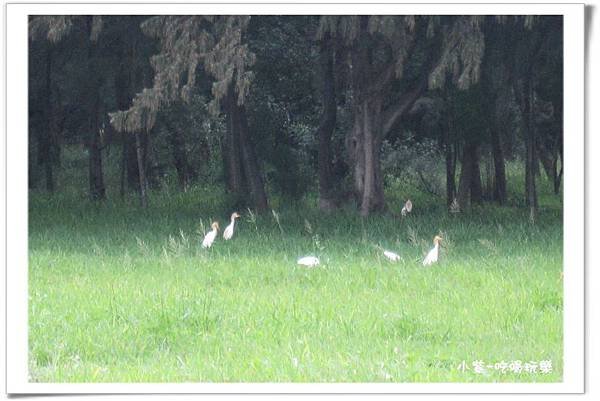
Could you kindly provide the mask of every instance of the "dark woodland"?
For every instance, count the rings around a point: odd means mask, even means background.
[[[296,200],[308,194],[315,194],[315,206],[326,212],[350,204],[362,216],[390,209],[384,193],[390,180],[412,173],[420,191],[431,193],[455,212],[486,202],[504,205],[508,202],[507,164],[517,165],[526,180],[515,197],[534,219],[538,208],[538,188],[541,178],[551,181],[555,195],[561,195],[563,126],[563,16],[32,16],[29,25],[29,189],[54,193],[74,184],[93,201],[102,202],[111,197],[139,196],[140,208],[150,205],[153,194],[167,187],[180,191],[211,184],[222,188],[233,207],[267,212],[273,196]],[[68,182],[73,170],[86,177],[85,183]],[[86,163],[70,163],[65,153],[76,153]],[[116,188],[109,188],[108,182],[119,182]]]

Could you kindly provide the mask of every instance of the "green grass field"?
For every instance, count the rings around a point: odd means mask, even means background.
[[[405,219],[379,215],[362,220],[349,208],[327,216],[314,211],[312,199],[286,206],[283,201],[273,201],[280,225],[271,213],[254,219],[243,209],[233,240],[225,242],[220,238],[209,251],[201,249],[201,221],[206,230],[211,219],[219,219],[223,228],[232,210],[224,205],[218,192],[196,189],[185,194],[153,195],[149,210],[139,210],[136,197],[94,205],[80,194],[46,195],[31,192],[29,210],[29,320],[30,380],[38,382],[557,382],[562,380],[562,211],[559,198],[541,194],[541,212],[535,225],[530,223],[525,208],[485,206],[457,216],[447,214],[443,201],[417,197],[413,213]],[[471,362],[479,360],[487,364],[551,360],[552,372],[514,372],[491,368],[476,374]],[[424,269],[420,263],[437,232],[445,237],[439,264]],[[319,255],[323,265],[312,270],[296,266],[296,258],[310,254]],[[388,198],[392,209],[399,209],[406,194],[391,188]],[[401,262],[391,263],[383,257],[381,247],[401,254]]]

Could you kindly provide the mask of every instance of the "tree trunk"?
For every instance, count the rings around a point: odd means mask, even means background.
[[[354,191],[360,206],[360,215],[366,216],[373,211],[383,210],[385,206],[383,187],[383,179],[380,166],[381,128],[381,99],[371,99],[360,102],[355,113],[355,120],[353,128],[347,139],[346,144],[354,172]]]
[[[123,199],[125,195],[125,177],[127,162],[127,153],[126,138],[126,134],[122,132],[122,157],[121,161],[120,182],[120,195],[121,199]]]
[[[146,192],[150,188],[160,188],[161,181],[163,176],[163,167],[158,162],[154,154],[151,144],[151,134],[146,130],[140,131],[140,138],[142,146],[142,158],[144,165],[144,171],[146,187]]]
[[[36,163],[39,164],[39,162],[35,159],[39,157],[39,143],[40,133],[37,128],[33,121],[33,117],[30,117],[28,123],[28,128],[30,135],[28,143],[28,189],[36,189],[38,184],[38,177]],[[33,140],[31,140],[35,138],[35,146]],[[38,151],[36,155],[36,148]]]
[[[470,207],[472,201],[475,202],[481,201],[481,184],[478,159],[477,154],[477,145],[473,143],[467,143],[463,150],[461,162],[461,172],[457,197],[457,200],[461,209],[465,209]]]
[[[499,133],[496,125],[494,122],[491,128],[491,137],[494,166],[493,198],[497,202],[502,205],[506,203],[507,198],[506,185],[506,176],[505,171],[504,156]]]
[[[502,28],[497,24],[487,24],[483,31],[486,38],[486,50],[482,61],[481,72],[481,98],[482,106],[490,132],[491,151],[493,160],[493,174],[491,199],[501,205],[506,203],[507,198],[505,165],[504,161],[505,157],[501,139],[501,125],[499,121],[499,113],[498,104],[502,104],[507,101],[504,97],[506,88],[510,83],[510,79],[507,75],[513,71],[507,64],[507,60],[504,54],[506,38]]]
[[[352,169],[354,196],[357,202],[361,202],[364,186],[365,165],[364,150],[364,140],[361,125],[361,114],[358,107],[355,107],[354,116],[354,122],[352,128],[345,141],[350,164]]]
[[[539,160],[548,179],[553,183],[555,179],[557,174],[557,154],[551,154],[554,153],[545,146],[541,140],[537,142],[537,149],[536,149]]]
[[[530,220],[534,223],[537,212],[537,199],[535,175],[537,166],[536,149],[535,126],[533,113],[534,107],[533,74],[531,62],[524,66],[523,71],[518,73],[521,60],[515,56],[513,67],[511,70],[510,78],[512,82],[514,92],[521,115],[521,127],[524,137],[526,153],[525,156],[525,202],[530,211]],[[536,42],[531,48],[534,49],[533,54],[537,54],[543,42],[543,38],[541,35]]]
[[[52,83],[51,79],[52,63],[52,50],[51,45],[48,44],[46,54],[45,85],[45,89],[44,93],[45,101],[44,113],[45,117],[45,132],[40,131],[42,148],[38,148],[38,152],[41,152],[41,160],[44,166],[46,186],[46,190],[51,193],[54,192],[55,187],[53,169],[54,157],[54,122],[53,107],[51,99],[52,95]]]
[[[493,194],[494,192],[493,163],[493,153],[491,152],[485,155],[485,182],[483,194],[483,200],[493,200],[494,196]]]
[[[556,175],[554,181],[553,180],[554,188],[554,194],[559,196],[560,192],[560,187],[562,179],[563,171],[563,166],[562,157],[560,152],[558,156],[555,160],[554,165],[554,171],[558,170],[557,164],[560,157],[560,161],[561,165],[560,169]]]
[[[259,169],[253,146],[250,140],[248,130],[248,124],[244,106],[238,106],[237,114],[239,133],[239,139],[242,155],[243,169],[245,174],[246,180],[249,185],[254,207],[259,213],[268,209],[268,203],[263,181]]]
[[[121,62],[117,73],[115,77],[115,98],[117,106],[119,110],[124,110],[128,109],[133,98],[139,87],[141,87],[139,69],[136,65],[136,53],[137,39],[132,41],[127,41],[117,48],[120,52],[120,56]],[[120,191],[123,198],[125,194],[125,187],[132,191],[140,192],[140,175],[137,151],[138,147],[136,143],[136,134],[132,133],[122,132],[122,139],[121,185]]]
[[[228,147],[227,159],[228,158],[229,187],[235,194],[241,194],[245,189],[241,159],[241,154],[239,140],[239,129],[237,115],[237,106],[234,104],[230,106],[230,111],[228,121],[228,139],[227,143]],[[229,102],[234,103],[236,100],[229,96]]]
[[[122,132],[122,151],[121,174],[121,197],[125,196],[125,183],[127,184],[127,188],[131,190],[138,190],[138,175],[136,149],[134,136],[130,133]],[[134,91],[132,77],[133,73],[130,68],[130,64],[123,61],[119,72],[115,78],[115,93],[117,106],[119,110],[126,110],[129,106],[132,96],[132,92]],[[130,52],[126,52],[122,57],[126,57],[131,61],[131,56]]]
[[[362,199],[360,212],[362,216],[366,216],[372,211],[383,210],[385,206],[383,188],[383,181],[381,175],[379,153],[381,141],[380,138],[380,116],[381,108],[379,102],[374,102],[372,110],[369,106],[369,102],[362,103],[363,115],[364,159],[364,181]]]
[[[137,130],[134,135],[135,136],[136,150],[138,168],[139,176],[139,182],[141,206],[144,208],[148,207],[146,188],[147,190],[146,180],[143,146],[140,136],[140,134]]]
[[[528,76],[525,85],[524,92],[524,113],[523,118],[525,126],[526,164],[526,180],[525,184],[526,200],[526,204],[530,209],[530,215],[532,220],[534,220],[538,208],[536,188],[536,178],[535,176],[537,160],[536,155],[536,145],[535,130],[533,116],[533,105],[534,99],[533,92],[533,88],[531,76]]]
[[[447,206],[451,205],[456,195],[455,180],[455,174],[456,168],[454,151],[452,150],[452,144],[447,144],[446,147],[446,182]]]
[[[476,203],[482,203],[483,194],[481,178],[480,165],[480,161],[479,146],[475,144],[471,146],[473,146],[472,162],[471,179],[471,191],[470,189],[471,204]]]
[[[562,94],[559,99],[554,103],[554,107],[557,123],[557,129],[555,137],[555,144],[554,171],[558,171],[555,177],[554,182],[554,191],[555,195],[559,195],[563,172],[563,109]],[[558,162],[560,158],[560,170],[558,170]]]
[[[190,178],[187,157],[185,152],[184,139],[179,129],[175,128],[169,127],[170,134],[169,137],[174,163],[177,173],[179,186],[181,191],[186,192],[188,188]]]
[[[562,177],[562,163],[559,171],[558,164],[560,157],[559,143],[556,143],[561,139],[557,137],[554,141],[553,149],[549,150],[541,141],[538,141],[536,151],[540,161],[548,179],[552,182],[554,191],[557,196],[560,192],[560,185]]]
[[[456,186],[455,182],[456,168],[456,148],[452,142],[452,138],[454,137],[452,116],[449,115],[447,119],[447,125],[442,137],[445,154],[446,176],[446,184],[447,206],[450,206],[456,196]]]
[[[136,134],[132,133],[125,133],[124,145],[127,186],[132,191],[140,192],[140,176],[138,156],[138,146],[136,142]],[[140,147],[142,155],[142,164],[146,167],[148,166],[146,153],[147,143],[143,133],[138,133],[140,143]],[[143,174],[146,176],[146,184],[147,182],[147,174]]]
[[[253,146],[249,136],[248,122],[245,112],[245,106],[237,104],[237,98],[233,89],[233,84],[231,84],[227,98],[228,119],[227,130],[228,136],[226,145],[228,149],[226,162],[229,168],[227,170],[228,179],[227,180],[229,189],[236,194],[239,200],[244,199],[247,195],[248,189],[251,196],[253,206],[259,213],[268,209],[268,202],[262,178]]]
[[[226,101],[227,109],[227,115],[226,136],[224,144],[225,151],[223,152],[223,156],[226,174],[227,190],[235,196],[237,205],[241,206],[246,198],[248,191],[244,173],[241,150],[240,146],[239,131],[238,104],[234,95],[233,88],[230,88]]]
[[[125,160],[126,168],[127,186],[130,190],[139,191],[139,174],[137,158],[137,151],[136,147],[135,138],[132,133],[125,133]]]
[[[334,54],[332,44],[329,37],[325,37],[320,45],[320,52],[319,59],[321,71],[322,83],[322,95],[323,109],[318,130],[319,147],[318,154],[319,201],[319,209],[329,211],[335,208],[331,168],[331,139],[336,123],[336,104],[335,81],[333,69],[333,59]]]
[[[383,109],[384,100],[389,100],[397,65],[388,64],[381,68],[377,62],[378,56],[371,40],[368,24],[370,19],[366,16],[361,16],[359,20],[361,33],[357,36],[361,37],[354,46],[351,52],[352,66],[350,76],[354,102],[354,124],[346,139],[346,146],[353,172],[355,194],[360,206],[360,215],[365,216],[374,211],[385,209],[385,204],[380,159],[381,144],[386,135],[397,125],[407,111],[427,88],[429,76],[437,58],[439,47],[434,45],[426,54],[425,68],[422,68],[421,76],[392,104]]]
[[[459,184],[457,196],[457,201],[461,209],[467,209],[470,205],[470,187],[471,179],[470,181],[472,164],[470,154],[467,149],[463,149],[463,152],[461,162],[461,174],[459,180]]]
[[[54,192],[55,186],[54,179],[52,162],[50,160],[46,160],[45,165],[46,190],[51,193]],[[48,155],[47,158],[51,158]]]
[[[90,122],[89,127],[88,153],[89,155],[89,183],[91,200],[101,200],[105,198],[105,189],[103,179],[102,150],[102,146],[99,133],[98,120],[97,112],[88,118]]]
[[[101,109],[100,105],[102,101],[100,97],[100,89],[101,83],[99,75],[97,72],[96,57],[97,47],[95,43],[90,40],[87,46],[87,69],[88,79],[86,89],[88,121],[88,141],[89,171],[89,186],[90,196],[92,200],[101,200],[105,198],[105,188],[103,178],[102,151],[102,143],[100,135],[99,114]],[[91,36],[93,16],[86,16],[86,21],[88,32]]]

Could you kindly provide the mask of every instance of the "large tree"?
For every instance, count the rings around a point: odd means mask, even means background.
[[[512,41],[514,48],[511,55],[509,72],[514,94],[521,115],[521,130],[524,136],[525,148],[525,202],[530,211],[530,217],[533,222],[537,213],[538,205],[536,182],[536,175],[539,165],[538,144],[540,140],[536,125],[536,84],[540,77],[540,68],[543,64],[543,55],[546,48],[553,45],[562,50],[559,40],[554,36],[561,31],[556,29],[556,17],[525,16],[513,18],[506,22],[505,34]]]
[[[36,139],[30,143],[30,147],[36,150],[36,154],[30,156],[29,182],[31,187],[36,187],[37,179],[35,165],[43,167],[46,191],[51,192],[55,191],[56,181],[55,167],[58,161],[59,149],[59,121],[61,112],[58,100],[58,92],[54,78],[57,53],[56,44],[52,42],[44,43],[38,40],[30,40],[29,75],[29,122],[30,138]]]
[[[523,149],[526,200],[534,217],[537,204],[536,185],[541,165],[559,194],[562,172],[562,21],[560,17],[430,16],[157,16],[37,16],[30,18],[30,156],[30,187],[40,176],[49,192],[56,188],[61,144],[81,144],[87,159],[88,192],[94,200],[105,197],[104,165],[116,144],[122,152],[121,194],[127,186],[140,192],[143,205],[147,203],[146,185],[157,182],[158,170],[172,167],[184,192],[193,181],[202,177],[225,183],[231,205],[268,209],[265,180],[271,190],[297,199],[305,193],[318,188],[320,209],[333,209],[344,185],[349,184],[363,216],[385,208],[384,179],[380,159],[393,147],[438,138],[446,158],[447,202],[458,199],[461,207],[488,198],[504,203],[507,197],[505,162]],[[223,168],[213,162],[214,156],[222,158]],[[404,137],[409,132],[415,133],[415,142]],[[483,171],[487,172],[485,189],[480,176]]]
[[[228,117],[225,157],[228,175],[228,188],[240,198],[244,196],[246,187],[250,192],[253,205],[257,210],[265,210],[268,206],[264,185],[250,136],[244,103],[246,99],[253,75],[249,68],[254,62],[254,55],[244,42],[244,33],[250,20],[250,16],[157,16],[149,19],[141,25],[146,34],[160,42],[160,52],[151,58],[154,71],[153,86],[145,89],[136,95],[129,109],[111,114],[111,121],[117,130],[134,133],[143,130],[149,131],[155,124],[158,111],[166,105],[179,99],[189,100],[199,75],[202,79],[213,79],[211,109],[215,114],[221,111],[221,105]]]
[[[98,40],[103,27],[103,20],[101,16],[38,16],[30,19],[29,24],[30,37],[34,40],[45,39],[49,42],[48,48],[50,52],[53,44],[59,42],[69,35],[74,33],[80,40],[77,45],[81,47],[84,56],[80,66],[85,73],[85,78],[79,82],[84,101],[81,106],[87,116],[83,129],[87,132],[85,142],[88,155],[88,177],[90,197],[94,200],[105,199],[105,189],[102,164],[102,149],[103,143],[100,119],[104,109],[100,92],[104,77]],[[53,118],[54,110],[51,101],[52,94],[50,81],[52,64],[52,58],[49,52],[46,61],[47,88],[44,94],[46,101],[45,110],[48,133],[43,134],[48,138],[43,141],[42,149],[48,153],[44,160],[46,167],[46,175],[50,185],[53,180],[51,166],[56,158],[52,156],[55,152],[52,145],[56,146],[56,141],[52,138],[57,135]]]
[[[364,216],[375,210],[385,209],[382,174],[380,164],[380,150],[383,139],[396,127],[404,115],[428,87],[443,87],[449,72],[460,87],[467,87],[479,78],[479,66],[483,50],[483,41],[479,17],[393,16],[323,16],[319,31],[322,37],[328,34],[339,39],[347,54],[351,70],[348,86],[354,104],[352,128],[346,137],[347,150],[353,172],[354,190],[360,205],[360,213]]]
[[[507,110],[501,106],[511,100],[512,92],[508,74],[509,68],[506,61],[510,59],[507,53],[512,47],[504,32],[505,26],[494,17],[486,17],[485,31],[485,54],[483,58],[481,84],[482,94],[481,98],[484,116],[488,126],[489,140],[493,160],[494,174],[492,193],[492,198],[500,204],[504,204],[507,199],[507,190],[504,154],[502,139],[505,135],[506,128],[502,122],[503,118],[502,114]]]
[[[536,122],[540,126],[537,144],[537,148],[540,160],[545,171],[553,186],[555,194],[559,195],[563,169],[562,163],[563,141],[563,40],[562,17],[558,16],[547,16],[543,21],[547,26],[547,34],[540,50],[536,68],[535,92],[536,96],[535,109],[537,118]]]
[[[321,79],[322,103],[323,110],[322,111],[317,131],[318,143],[318,170],[319,192],[319,209],[326,211],[331,211],[335,206],[335,196],[333,188],[331,138],[335,129],[337,113],[336,93],[335,89],[334,58],[335,53],[333,40],[330,34],[326,33],[319,42],[319,70]]]

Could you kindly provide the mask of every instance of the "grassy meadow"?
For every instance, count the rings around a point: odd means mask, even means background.
[[[314,197],[291,203],[274,197],[270,205],[276,213],[255,216],[242,209],[233,240],[226,242],[220,237],[209,251],[200,248],[201,237],[213,219],[219,220],[223,230],[232,211],[217,188],[196,188],[186,193],[151,193],[149,209],[140,211],[135,195],[119,200],[118,194],[108,193],[110,201],[97,205],[87,201],[83,192],[67,191],[52,196],[32,191],[29,202],[29,354],[30,380],[36,382],[556,382],[562,380],[562,210],[560,199],[551,194],[548,183],[542,182],[540,193],[541,212],[534,225],[516,195],[522,192],[522,177],[512,175],[510,185],[514,195],[508,207],[483,206],[458,215],[447,214],[443,200],[419,193],[400,182],[389,186],[387,195],[391,211],[399,214],[403,199],[412,198],[415,207],[406,219],[380,214],[362,220],[350,206],[327,216],[316,211]],[[552,372],[519,372],[490,368],[483,373],[474,372],[473,360],[487,364],[552,360]],[[420,263],[438,232],[444,236],[439,263],[425,269]],[[311,270],[295,265],[298,256],[319,255],[322,265]],[[383,248],[400,253],[402,260],[393,264],[382,256]]]

